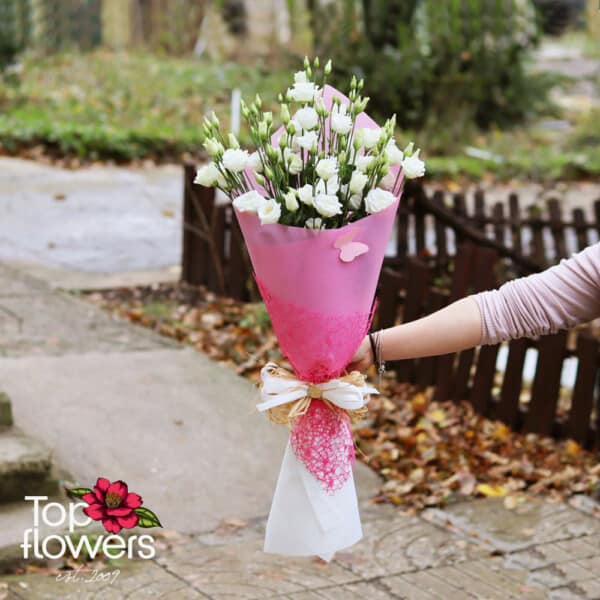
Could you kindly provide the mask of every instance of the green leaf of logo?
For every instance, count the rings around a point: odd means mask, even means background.
[[[138,515],[139,519],[138,526],[146,528],[155,527],[163,527],[155,513],[149,509],[144,507],[139,507],[133,511]]]
[[[80,498],[89,493],[93,493],[93,490],[88,488],[74,488],[70,489],[66,489],[67,493],[72,496],[78,497]]]

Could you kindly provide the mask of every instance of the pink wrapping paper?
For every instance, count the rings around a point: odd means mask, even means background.
[[[377,282],[399,202],[399,197],[390,207],[337,229],[314,230],[277,224],[261,224],[256,214],[235,211],[248,249],[256,280],[268,311],[283,354],[290,362],[299,380],[314,383],[321,383],[342,375],[370,327]],[[333,494],[342,489],[351,477],[355,456],[349,417],[332,412],[322,400],[313,400],[307,413],[295,421],[290,436],[290,445],[295,456],[319,482],[326,493]],[[369,250],[349,262],[342,261],[335,242],[350,232],[354,233],[351,240],[366,244]],[[330,109],[335,94],[348,106],[349,99],[329,85],[323,91],[324,104]],[[356,128],[379,128],[371,118],[362,112],[356,119]],[[254,180],[249,170],[247,174],[261,195],[266,196],[265,191]],[[271,137],[275,146],[282,132],[283,127]],[[397,176],[399,166],[389,169]]]
[[[299,379],[315,383],[323,382],[341,375],[354,354],[370,325],[371,310],[382,263],[399,200],[386,209],[338,229],[312,230],[276,224],[261,225],[257,215],[237,212],[237,216],[247,245],[257,282],[269,313],[283,354],[287,357]],[[335,247],[335,241],[350,230],[356,230],[354,241],[363,242],[369,247],[369,251],[350,262],[340,260],[340,250]]]

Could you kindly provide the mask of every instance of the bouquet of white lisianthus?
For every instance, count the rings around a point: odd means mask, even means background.
[[[363,82],[352,79],[348,98],[325,83],[332,66],[328,61],[318,80],[313,75],[320,63],[305,61],[304,70],[296,74],[293,87],[280,96],[282,125],[273,133],[273,115],[263,111],[260,97],[241,108],[257,150],[251,154],[241,148],[234,135],[224,136],[214,115],[205,120],[206,149],[214,161],[198,170],[196,183],[218,187],[232,199],[235,214],[245,240],[253,270],[282,352],[294,369],[294,375],[270,363],[261,370],[261,411],[266,411],[274,422],[290,425],[290,435],[266,528],[264,551],[295,555],[317,554],[328,561],[336,551],[354,544],[362,535],[352,468],[355,457],[351,424],[363,416],[370,394],[377,393],[359,372],[344,372],[370,326],[377,281],[405,179],[424,175],[424,164],[412,143],[401,151],[393,138],[395,118],[380,127],[364,112],[368,99],[362,97]],[[291,104],[300,105],[291,117]]]
[[[251,154],[242,149],[234,135],[223,136],[216,115],[206,118],[204,128],[206,150],[214,160],[198,170],[196,182],[206,186],[216,186],[233,198],[233,203],[238,211],[256,213],[263,225],[275,223],[316,229],[341,227],[390,206],[400,194],[400,187],[405,179],[424,175],[425,166],[412,142],[401,151],[394,138],[395,116],[387,120],[382,128],[357,127],[357,119],[365,109],[369,99],[361,95],[365,83],[352,77],[348,99],[334,94],[329,108],[324,101],[323,94],[331,67],[331,60],[326,64],[318,78],[314,72],[320,66],[317,58],[312,64],[305,58],[304,70],[295,74],[293,87],[280,95],[282,128],[273,137],[273,114],[262,110],[262,100],[258,95],[250,105],[242,104],[242,114],[248,124],[251,137],[257,149]],[[291,106],[300,105],[292,117]]]

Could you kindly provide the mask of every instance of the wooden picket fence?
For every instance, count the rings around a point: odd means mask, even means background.
[[[517,193],[509,193],[508,203],[496,202],[491,207],[487,206],[484,191],[475,191],[469,211],[464,193],[447,194],[439,189],[429,196],[420,184],[406,186],[398,212],[395,256],[386,258],[388,264],[401,264],[410,256],[432,259],[436,266],[445,269],[453,256],[456,245],[466,240],[497,251],[499,257],[507,259],[513,275],[539,271],[600,239],[600,197],[593,203],[593,220],[587,220],[583,208],[572,209],[569,220],[564,218],[560,200],[556,198],[549,199],[544,208],[536,205],[523,209]],[[427,231],[433,232],[433,239],[428,240]],[[427,223],[428,219],[433,221],[428,230]],[[409,240],[415,240],[412,248]]]
[[[600,239],[600,199],[594,203],[594,219],[588,222],[582,209],[573,209],[570,221],[563,220],[559,200],[549,200],[546,211],[532,210],[524,217],[517,194],[510,194],[507,205],[497,202],[488,213],[483,192],[476,193],[470,212],[463,194],[453,194],[448,204],[442,190],[427,196],[422,186],[410,185],[405,190],[396,221],[394,249],[386,256],[378,288],[379,303],[375,323],[375,327],[386,327],[418,318],[470,293],[494,288],[508,278],[535,272]],[[400,380],[425,386],[435,385],[435,399],[469,400],[480,414],[501,419],[514,430],[573,438],[584,446],[600,448],[600,343],[590,329],[580,329],[534,339],[510,341],[506,367],[501,377],[496,368],[499,346],[486,346],[446,356],[404,361],[391,365]],[[190,164],[184,166],[184,215],[182,280],[240,300],[256,300],[260,297],[253,283],[251,266],[243,238],[230,204],[218,202],[214,190],[193,184],[196,168]],[[561,373],[564,361],[573,356],[578,360],[576,382],[569,399],[561,389]],[[529,348],[538,352],[538,358],[528,402],[524,403],[523,365]]]

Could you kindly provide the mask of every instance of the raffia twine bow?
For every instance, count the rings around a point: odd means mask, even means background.
[[[261,370],[260,390],[262,402],[256,405],[260,412],[267,412],[270,420],[277,424],[285,424],[291,427],[297,418],[307,413],[313,399],[320,399],[331,409],[348,415],[352,423],[358,422],[364,418],[367,412],[367,404],[370,394],[379,394],[376,389],[366,384],[366,378],[359,371],[353,371],[339,378],[316,384],[298,380],[292,373],[272,362],[268,362]]]

